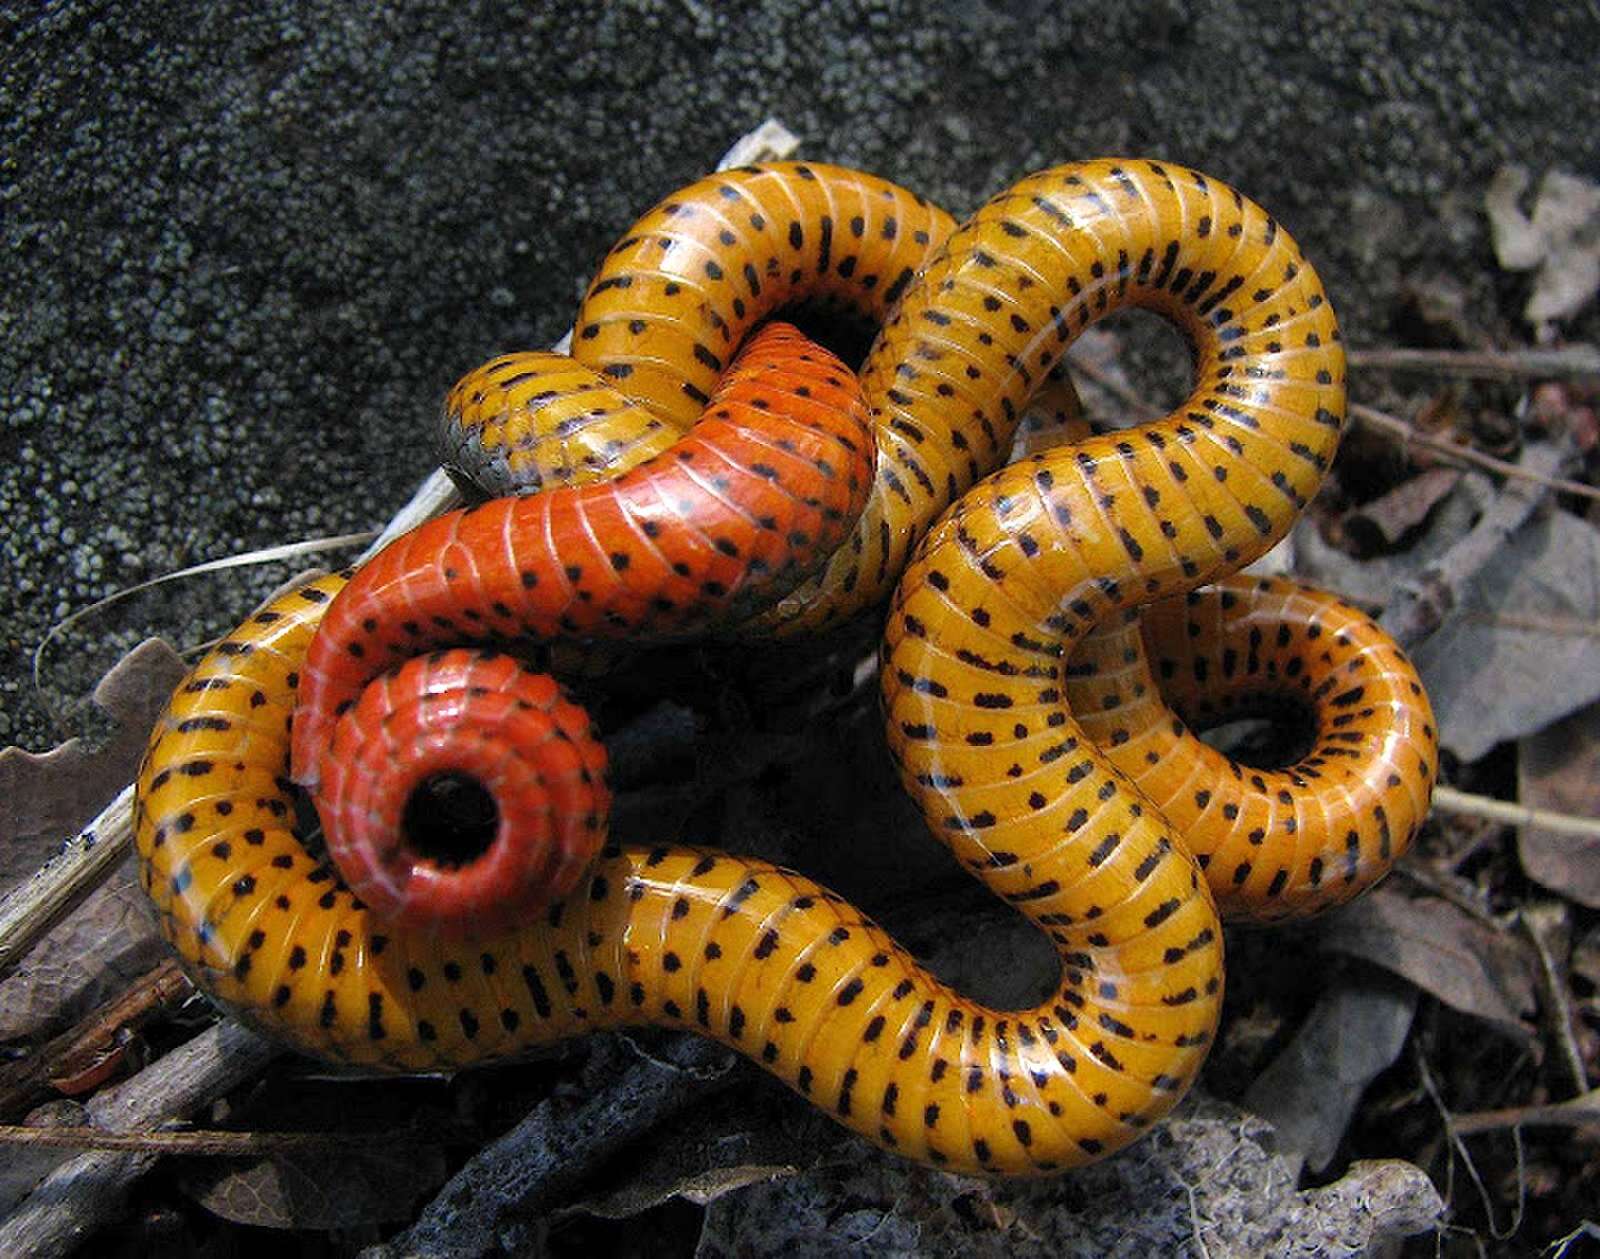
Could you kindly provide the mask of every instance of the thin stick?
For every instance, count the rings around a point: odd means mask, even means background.
[[[162,1011],[185,1000],[196,990],[176,958],[169,955],[117,996],[0,1075],[0,1115],[15,1115],[52,1095],[52,1090],[74,1095],[87,1092],[104,1081],[123,1059],[126,1035]]]
[[[1531,348],[1505,351],[1439,350],[1387,347],[1346,350],[1350,366],[1370,370],[1417,370],[1464,377],[1502,379],[1533,378],[1546,379],[1600,375],[1600,348],[1584,342],[1556,348]]]
[[[1517,921],[1534,948],[1539,962],[1538,977],[1543,1000],[1541,1006],[1564,1065],[1578,1095],[1586,1094],[1591,1086],[1582,1055],[1574,1034],[1574,1019],[1565,981],[1549,943],[1550,935],[1564,936],[1570,924],[1566,906],[1552,901],[1527,905],[1517,912]]]
[[[1449,1127],[1457,1134],[1468,1134],[1511,1127],[1540,1126],[1600,1127],[1600,1088],[1564,1102],[1510,1108],[1448,1116]]]
[[[351,1150],[395,1150],[428,1143],[428,1136],[418,1131],[348,1133],[314,1132],[149,1131],[118,1133],[87,1126],[44,1128],[0,1124],[0,1145],[27,1146],[176,1155],[231,1157],[306,1152],[339,1152]]]
[[[1468,447],[1460,446],[1422,432],[1398,417],[1360,403],[1351,403],[1349,409],[1351,417],[1399,439],[1403,444],[1415,444],[1463,463],[1470,464],[1504,477],[1530,481],[1564,493],[1600,500],[1600,489],[1577,481],[1555,477],[1502,460]]]
[[[1600,500],[1600,489],[1577,481],[1551,477],[1425,433],[1403,420],[1375,408],[1358,403],[1351,403],[1348,409],[1352,418],[1395,437],[1405,444],[1419,445],[1458,462],[1476,466],[1501,476],[1532,481],[1563,492]],[[1156,418],[1162,413],[1134,389],[1093,364],[1073,359],[1070,364],[1072,371],[1079,373],[1129,406],[1135,419]],[[1598,362],[1592,370],[1600,370]]]
[[[1556,833],[1588,838],[1600,838],[1600,819],[1554,812],[1465,792],[1441,784],[1434,789],[1433,806],[1442,812],[1475,817],[1522,827],[1533,826]]]
[[[58,852],[28,880],[0,902],[0,979],[11,972],[31,947],[96,888],[122,860],[131,845],[133,786],[124,788],[90,825],[66,842]]]
[[[188,1114],[249,1079],[282,1051],[275,1045],[231,1019],[207,1030],[128,1080],[97,1095],[88,1104],[90,1122],[110,1132],[141,1132]],[[57,1167],[0,1224],[0,1255],[64,1254],[120,1215],[128,1186],[154,1164],[158,1155],[149,1151],[93,1150],[72,1157]]]

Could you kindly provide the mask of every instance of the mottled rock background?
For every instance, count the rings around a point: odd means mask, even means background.
[[[422,430],[450,382],[487,355],[559,336],[594,260],[641,209],[706,168],[736,136],[775,113],[804,137],[806,155],[869,167],[964,211],[1031,167],[1115,151],[1184,161],[1231,181],[1276,211],[1323,269],[1354,345],[1390,342],[1406,285],[1445,279],[1464,287],[1474,323],[1514,339],[1524,280],[1497,276],[1478,202],[1485,179],[1503,161],[1600,174],[1599,17],[1594,3],[1547,4],[1537,19],[1490,0],[1295,5],[1259,0],[1138,0],[1094,3],[768,0],[734,7],[689,0],[597,4],[412,4],[403,14],[323,1],[64,3],[0,11],[0,628],[0,740],[44,748],[83,719],[36,704],[27,677],[29,653],[54,619],[130,582],[247,547],[381,524],[430,467]],[[46,661],[52,684],[76,694],[144,629],[190,643],[231,625],[283,571],[192,583],[75,628]]]

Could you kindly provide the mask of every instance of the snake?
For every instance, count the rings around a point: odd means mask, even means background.
[[[1343,425],[1343,357],[1336,323],[1314,270],[1274,218],[1225,184],[1183,167],[1129,159],[1075,163],[1026,178],[942,239],[927,226],[926,257],[908,273],[873,264],[883,328],[859,376],[879,452],[863,506],[837,509],[832,556],[811,537],[762,605],[721,581],[710,611],[761,633],[802,633],[846,618],[891,592],[880,678],[890,753],[932,830],[991,891],[1039,926],[1060,953],[1060,984],[1034,1009],[990,1009],[945,986],[849,903],[796,871],[691,845],[601,846],[567,893],[491,930],[419,929],[389,922],[295,829],[294,780],[323,786],[327,732],[409,671],[495,679],[484,700],[526,667],[459,644],[568,630],[636,556],[596,524],[580,558],[551,551],[531,587],[507,556],[504,499],[466,510],[351,577],[328,576],[278,598],[218,645],[179,688],[151,741],[137,786],[136,833],[143,881],[179,954],[209,992],[273,1035],[312,1055],[388,1069],[456,1069],[594,1030],[651,1024],[692,1029],[737,1049],[872,1143],[939,1168],[986,1174],[1039,1175],[1102,1158],[1145,1132],[1189,1087],[1215,1034],[1224,982],[1219,904],[1235,894],[1270,919],[1357,893],[1406,847],[1424,814],[1438,757],[1430,712],[1410,664],[1369,619],[1325,596],[1232,575],[1278,539],[1317,489]],[[582,465],[594,483],[516,502],[607,491],[618,458],[644,486],[675,466],[688,410],[717,406],[716,369],[761,318],[889,232],[887,206],[929,206],[812,163],[730,171],[662,204],[622,241],[591,288],[573,344],[606,343],[575,404],[503,358],[452,394],[450,424],[489,429],[492,408],[552,406],[567,449],[551,457],[502,439],[504,461],[528,457],[545,480]],[[1195,348],[1194,389],[1166,419],[1029,456],[991,474],[1026,402],[1079,331],[1128,304],[1166,314]],[[1270,777],[1215,755],[1205,783],[1185,765],[1197,742],[1188,725],[1286,690],[1303,695],[1316,733],[1309,754]],[[594,789],[603,754],[543,682],[525,701],[569,755],[566,776]],[[654,389],[620,439],[577,421],[629,408],[598,393],[611,382]],[[1182,798],[1245,829],[1197,853],[1176,810]],[[620,592],[578,632],[630,633],[650,606]],[[691,287],[670,328],[632,354],[618,335]],[[1334,845],[1311,837],[1310,809],[1260,804],[1323,784]],[[415,629],[376,616],[385,590],[426,597]],[[699,598],[656,610],[669,633],[702,624]],[[757,217],[774,231],[745,267],[731,250]],[[581,830],[598,836],[604,789],[589,791]],[[833,179],[864,192],[847,218],[837,215]],[[454,546],[464,529],[502,540],[486,553]],[[774,307],[752,315],[750,299],[788,280]],[[552,584],[565,598],[545,606],[527,593]]]

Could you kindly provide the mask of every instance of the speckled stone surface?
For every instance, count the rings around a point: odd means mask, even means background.
[[[1403,282],[1448,276],[1465,286],[1478,324],[1514,336],[1519,282],[1496,277],[1478,201],[1483,181],[1503,161],[1600,171],[1595,65],[1600,29],[1594,5],[1559,5],[1535,22],[1491,1],[1293,6],[1258,0],[919,4],[880,0],[718,6],[696,0],[408,6],[404,16],[334,3],[67,3],[8,7],[0,21],[0,740],[42,749],[82,721],[68,711],[52,721],[30,695],[28,654],[54,619],[128,583],[237,549],[382,524],[430,466],[422,431],[448,384],[488,355],[559,336],[594,261],[640,210],[707,167],[736,136],[775,113],[803,137],[807,155],[873,168],[963,212],[1032,167],[1116,151],[1185,161],[1233,182],[1276,212],[1324,270],[1353,344],[1385,342]],[[287,568],[234,579],[192,581],[75,628],[46,660],[52,682],[78,692],[134,638],[151,629],[188,643],[229,627]]]

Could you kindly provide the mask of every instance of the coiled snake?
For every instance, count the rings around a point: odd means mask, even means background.
[[[1208,1049],[1221,1005],[1222,944],[1216,908],[1267,918],[1315,910],[1367,887],[1408,844],[1425,814],[1437,759],[1428,703],[1401,653],[1361,614],[1291,584],[1230,577],[1285,533],[1333,458],[1343,415],[1343,355],[1316,273],[1270,216],[1227,186],[1176,165],[1102,160],[1042,171],[995,198],[961,228],[903,189],[817,164],[752,167],[702,180],[643,218],[609,256],[576,322],[580,366],[539,356],[500,358],[458,385],[446,414],[452,463],[472,436],[489,449],[490,483],[593,482],[459,512],[402,539],[348,582],[327,577],[279,599],[229,636],[180,687],[151,744],[138,785],[138,842],[145,880],[173,943],[211,993],[307,1053],[394,1068],[457,1068],[593,1029],[650,1023],[691,1027],[731,1045],[885,1149],[951,1169],[1023,1175],[1081,1164],[1130,1142],[1183,1094]],[[879,602],[897,583],[881,660],[890,749],[931,827],[984,883],[1045,930],[1062,956],[1061,986],[1035,1010],[988,1010],[945,988],[842,899],[792,871],[696,848],[599,846],[602,754],[550,684],[464,644],[536,635],[811,631]],[[1176,321],[1196,352],[1192,394],[1165,420],[1031,456],[992,475],[1028,398],[1084,326],[1130,304]],[[504,766],[487,735],[470,755],[440,753],[431,711],[477,709],[557,757],[530,797],[498,812],[546,837],[509,862],[525,906],[502,909],[474,872],[406,834],[406,791],[454,767],[486,780]],[[1195,716],[1287,692],[1311,704],[1316,732],[1309,755],[1271,775],[1204,751],[1156,691]],[[846,373],[780,331],[748,357],[779,361],[787,390],[726,367],[757,323],[801,296],[855,308],[883,324],[854,391]],[[367,865],[341,876],[294,834],[289,752],[292,715],[295,778],[324,793],[352,779],[354,804],[318,802],[331,829],[344,811],[382,816]],[[878,444],[870,489],[859,428],[863,404]],[[417,752],[384,788],[375,769]]]

